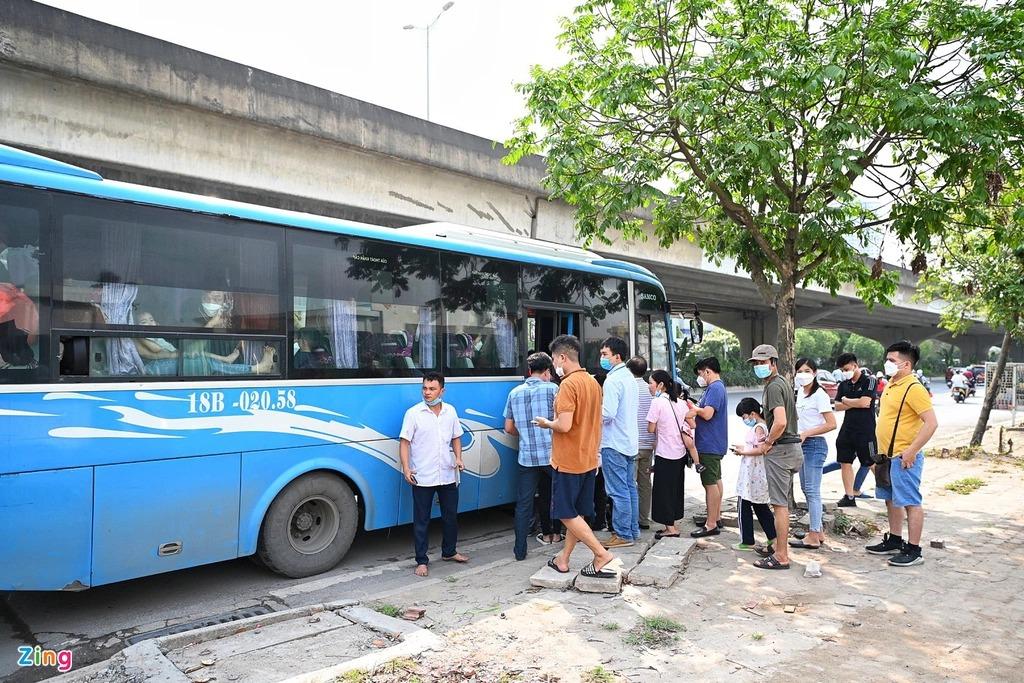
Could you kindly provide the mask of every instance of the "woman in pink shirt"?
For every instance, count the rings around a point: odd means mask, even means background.
[[[697,456],[693,440],[693,424],[686,421],[686,414],[693,406],[688,401],[680,399],[677,384],[666,370],[656,370],[651,374],[648,384],[654,398],[646,418],[648,432],[656,434],[651,518],[665,527],[655,534],[656,538],[680,536],[674,522],[683,517],[683,491],[686,453]]]

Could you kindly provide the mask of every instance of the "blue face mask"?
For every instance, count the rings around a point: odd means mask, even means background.
[[[427,406],[432,407],[439,405],[442,401],[442,399],[439,395],[439,397],[431,401],[424,399],[424,402]]]
[[[613,364],[609,358],[602,357],[600,360],[600,366],[603,370],[608,371],[612,370]]]
[[[764,379],[768,378],[771,374],[771,367],[767,364],[762,365],[755,365],[753,369],[755,376],[760,379]]]
[[[757,420],[752,418],[746,418],[742,420],[744,421],[743,422],[747,427],[752,428],[757,425]]]
[[[656,390],[654,394],[654,396],[655,398],[660,397],[663,393],[662,391],[658,390]]]

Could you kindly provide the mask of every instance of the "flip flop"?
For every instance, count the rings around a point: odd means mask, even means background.
[[[821,545],[811,545],[807,544],[802,540],[796,541],[791,539],[788,544],[790,548],[817,550],[821,548]]]
[[[582,575],[589,578],[615,578],[616,576],[615,572],[596,569],[595,565],[592,561],[582,569],[580,573]]]
[[[773,570],[786,570],[790,569],[790,563],[782,564],[772,555],[764,558],[753,563],[754,566],[760,569]]]
[[[561,574],[569,573],[570,569],[562,570],[557,566],[554,558],[550,558],[547,563],[547,566],[553,569]]]
[[[676,538],[680,537],[680,533],[675,533],[671,534],[663,533],[659,531],[655,533],[655,538],[659,540],[662,538]]]
[[[538,542],[542,545],[550,545],[552,541],[549,541],[544,538],[544,534],[540,533],[535,537]]]

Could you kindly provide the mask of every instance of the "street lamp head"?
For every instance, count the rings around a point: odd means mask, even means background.
[[[452,1],[448,1],[450,2],[445,3],[442,8],[442,12],[449,10],[455,3]]]
[[[408,25],[402,26],[403,30],[412,30],[416,28],[415,26],[411,24],[406,24]]]

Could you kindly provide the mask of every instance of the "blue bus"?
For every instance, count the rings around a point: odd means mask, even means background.
[[[411,522],[411,492],[399,473],[398,434],[405,409],[420,400],[420,375],[431,368],[449,377],[446,399],[456,407],[465,429],[460,511],[510,503],[514,497],[516,441],[502,432],[504,398],[524,374],[526,354],[562,333],[576,333],[584,343],[586,368],[599,373],[599,342],[610,334],[624,337],[656,367],[672,367],[665,290],[648,270],[585,250],[447,224],[384,228],[105,180],[93,171],[0,145],[0,416],[4,446],[0,466],[0,590],[75,590],[254,554],[271,569],[292,578],[316,574],[334,567],[349,549],[358,527],[374,530]]]

